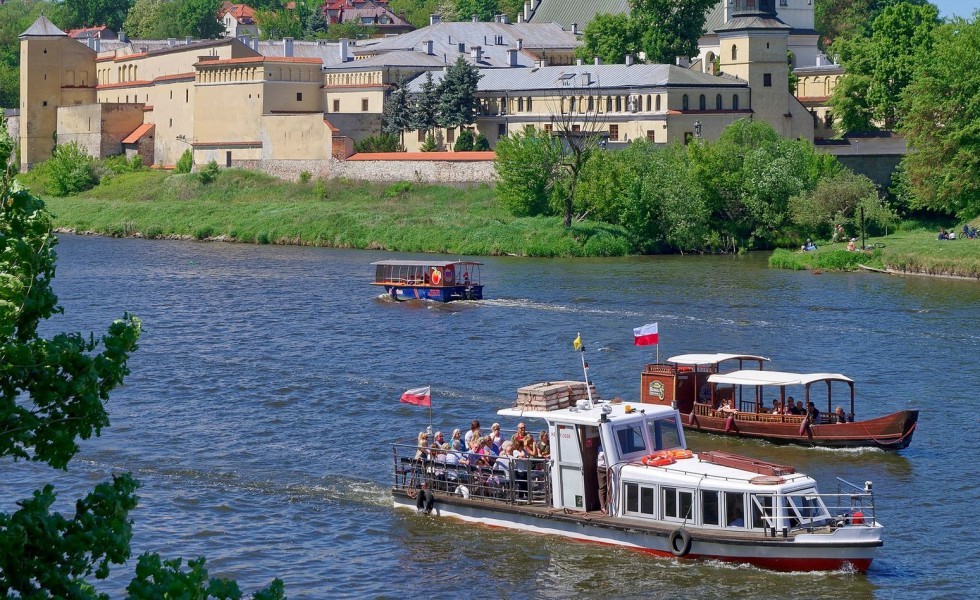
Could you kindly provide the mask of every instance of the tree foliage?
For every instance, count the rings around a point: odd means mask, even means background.
[[[105,25],[114,31],[119,31],[127,14],[133,4],[133,0],[63,0],[66,11],[66,26],[74,28]]]
[[[913,5],[926,5],[929,0],[816,0],[814,12],[815,29],[822,34],[820,42],[822,48],[827,49],[836,41],[840,39],[853,39],[859,37],[865,37],[870,35],[870,27],[876,17],[888,7],[901,3],[905,3]]]
[[[129,375],[128,361],[141,335],[141,321],[128,313],[110,325],[106,334],[57,333],[47,339],[38,332],[44,321],[63,311],[52,288],[56,265],[55,238],[43,201],[15,183],[16,168],[10,162],[13,143],[0,119],[0,459],[40,462],[64,470],[79,449],[78,442],[99,434],[110,424],[106,407],[110,393]],[[128,516],[137,504],[137,482],[127,473],[97,485],[92,492],[75,502],[75,515],[67,516],[51,511],[57,496],[51,484],[16,503],[14,512],[0,512],[0,596],[30,598],[109,598],[96,590],[93,580],[107,579],[111,566],[124,563],[131,556],[132,522]],[[207,598],[202,583],[182,580],[165,588],[170,597]],[[151,565],[142,577],[157,580],[167,575],[160,565]],[[280,581],[262,592],[264,598],[283,598]],[[147,595],[133,594],[134,598],[161,598],[161,587]],[[216,591],[234,591],[229,583]],[[225,592],[221,597],[240,597]]]
[[[437,125],[437,114],[439,102],[436,85],[431,71],[427,71],[424,77],[420,92],[409,102],[415,102],[411,114],[411,128],[417,130],[429,132]]]
[[[595,57],[600,58],[604,63],[613,64],[624,64],[626,54],[638,55],[640,48],[640,35],[635,31],[636,21],[626,14],[598,14],[585,28],[583,38],[583,45],[576,49],[576,56],[585,60],[590,60]]]
[[[464,57],[460,56],[447,70],[437,88],[438,104],[438,113],[437,122],[441,127],[450,128],[472,124],[476,118],[477,100],[476,93],[479,80],[482,76],[476,66],[469,63]]]
[[[674,64],[676,57],[691,57],[698,54],[698,38],[703,35],[707,12],[716,4],[716,0],[630,0],[631,11],[630,16],[635,22],[635,28],[639,35],[639,46],[645,52],[647,61],[653,63]]]
[[[790,216],[793,222],[814,235],[829,234],[836,224],[851,224],[853,232],[860,225],[859,208],[864,205],[880,203],[880,197],[874,182],[862,175],[855,174],[849,171],[843,171],[821,178],[813,190],[790,199]]]
[[[453,148],[454,152],[466,152],[473,151],[474,141],[474,136],[470,130],[464,128],[458,135]]]
[[[96,185],[97,181],[93,170],[94,160],[86,154],[76,142],[56,146],[51,157],[45,164],[50,180],[49,191],[56,196],[66,196],[74,194],[90,189]]]
[[[980,64],[980,25],[975,17],[971,22],[959,19],[935,29],[932,51],[921,64],[914,80],[905,90],[903,97],[904,118],[900,127],[912,151],[905,155],[902,162],[908,186],[915,195],[915,206],[957,215],[962,218],[972,218],[980,215],[980,146],[980,71],[963,66]]]
[[[0,3],[0,107],[19,107],[20,61],[20,52],[19,35],[29,27],[40,14],[44,14],[57,25],[65,27],[64,6],[50,2],[12,2]]]
[[[516,216],[532,216],[548,214],[550,198],[561,173],[562,150],[560,142],[549,133],[528,124],[524,130],[497,140],[495,166],[498,175],[497,190],[498,197],[507,209]]]
[[[383,132],[387,134],[397,136],[403,143],[405,131],[412,128],[412,117],[408,95],[403,83],[395,85],[385,103],[382,116]]]

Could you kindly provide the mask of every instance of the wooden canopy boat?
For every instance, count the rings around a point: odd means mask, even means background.
[[[853,380],[838,373],[794,373],[762,370],[767,357],[733,354],[688,354],[669,358],[664,364],[648,364],[641,375],[641,402],[674,406],[683,416],[686,429],[711,433],[762,439],[775,443],[833,447],[876,447],[889,450],[905,449],[910,443],[917,424],[918,410],[904,410],[871,419],[857,418]],[[812,401],[819,415],[788,414],[790,399],[801,402],[805,408]],[[835,406],[847,406],[845,422],[841,422],[835,414]],[[849,398],[843,402],[836,400],[833,393],[846,387]],[[720,411],[731,399],[737,412]],[[738,368],[725,372],[724,365],[737,363]],[[772,401],[776,402],[780,412],[774,415]],[[826,389],[826,406],[822,401]],[[746,363],[755,367],[745,370]]]
[[[459,300],[478,300],[483,298],[483,286],[480,279],[482,263],[471,261],[448,261],[434,259],[421,261],[411,260],[385,260],[372,263],[376,268],[375,278],[371,285],[382,286],[393,299],[400,301],[415,299],[423,299],[444,302]]]
[[[718,451],[693,453],[687,449],[680,415],[669,406],[648,406],[642,410],[621,401],[597,401],[584,382],[554,381],[520,389],[516,406],[497,411],[503,418],[543,420],[551,439],[550,458],[464,454],[454,450],[409,442],[393,444],[394,483],[391,490],[395,507],[468,522],[631,548],[658,556],[743,563],[780,571],[821,571],[851,569],[865,573],[882,541],[883,525],[877,520],[871,481],[858,486],[838,478],[837,493],[819,493],[814,479],[785,466]]]

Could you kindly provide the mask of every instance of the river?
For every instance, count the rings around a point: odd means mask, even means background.
[[[485,301],[440,305],[389,302],[371,285],[371,261],[393,256],[381,252],[88,237],[61,235],[55,288],[66,313],[49,321],[44,331],[101,331],[127,310],[145,322],[141,346],[131,361],[132,374],[108,403],[112,424],[100,438],[86,441],[67,474],[29,464],[4,462],[0,486],[5,511],[45,482],[56,483],[61,509],[113,472],[132,471],[142,483],[134,528],[133,552],[156,551],[167,557],[207,555],[211,574],[236,578],[250,592],[281,576],[291,598],[492,596],[497,598],[640,597],[848,598],[977,597],[980,547],[969,521],[980,506],[980,407],[976,402],[980,383],[980,287],[976,283],[866,274],[792,272],[766,268],[765,256],[548,260],[512,258],[485,258]],[[912,447],[900,453],[799,449],[691,434],[688,441],[694,450],[720,448],[792,465],[816,477],[825,491],[835,491],[835,477],[873,482],[885,541],[868,574],[776,574],[747,567],[658,559],[625,550],[518,532],[501,531],[393,511],[389,497],[391,442],[412,439],[428,422],[426,409],[397,402],[403,390],[431,384],[435,429],[465,428],[473,417],[489,424],[523,384],[582,376],[572,341],[580,331],[586,345],[591,375],[601,395],[636,399],[642,367],[655,353],[632,345],[632,327],[659,322],[662,357],[689,352],[747,352],[771,356],[773,369],[839,371],[857,380],[859,417],[911,407],[922,409]],[[117,598],[132,575],[135,558],[103,584]]]

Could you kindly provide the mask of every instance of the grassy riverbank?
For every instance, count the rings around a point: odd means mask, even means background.
[[[35,190],[43,196],[58,228],[114,236],[139,236],[153,238],[217,239],[252,243],[291,244],[461,255],[580,256],[614,256],[632,253],[622,228],[589,222],[577,223],[568,231],[557,217],[515,218],[500,206],[490,185],[461,188],[407,183],[384,184],[344,181],[286,182],[253,172],[231,169],[221,171],[216,181],[204,186],[196,176],[153,171],[121,174],[78,196],[60,198],[47,196],[41,188]]]
[[[826,244],[811,252],[776,250],[770,258],[769,263],[771,267],[797,269],[853,270],[862,265],[874,268],[908,273],[975,278],[980,279],[980,239],[937,240],[936,230],[924,228],[897,232],[884,237],[866,239],[867,246],[879,246],[870,251],[847,252],[845,243]]]

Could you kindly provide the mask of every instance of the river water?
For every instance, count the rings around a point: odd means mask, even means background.
[[[870,598],[977,597],[980,546],[971,524],[980,506],[980,406],[980,285],[968,282],[855,274],[794,272],[766,269],[765,257],[654,257],[586,260],[484,259],[485,301],[443,305],[389,302],[372,286],[370,262],[393,255],[363,251],[61,236],[55,288],[67,313],[49,322],[47,330],[102,331],[126,310],[143,318],[145,332],[126,385],[113,394],[109,406],[112,426],[86,443],[66,474],[22,463],[2,463],[0,486],[5,511],[47,481],[56,483],[61,510],[112,472],[131,471],[143,482],[135,518],[134,553],[157,551],[168,557],[206,555],[211,574],[236,578],[249,592],[281,576],[291,598],[488,596],[496,598],[641,597]],[[397,402],[407,388],[432,384],[434,427],[445,431],[466,426],[472,418],[514,426],[494,413],[514,400],[516,388],[534,382],[582,376],[571,342],[579,331],[587,347],[591,375],[603,397],[637,398],[640,372],[655,352],[632,346],[631,328],[654,320],[660,325],[661,357],[690,352],[747,352],[773,357],[772,369],[839,371],[857,380],[859,414],[870,416],[913,406],[923,410],[911,448],[899,453],[799,449],[692,434],[687,441],[694,450],[718,448],[789,464],[816,477],[825,491],[834,491],[836,475],[857,483],[873,480],[886,540],[868,574],[777,574],[746,567],[651,558],[634,552],[537,535],[489,529],[392,510],[389,496],[391,441],[410,439],[429,422],[426,409]],[[133,573],[134,561],[115,570],[106,588],[117,598]]]

